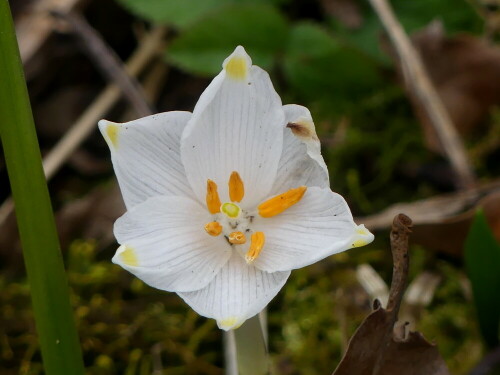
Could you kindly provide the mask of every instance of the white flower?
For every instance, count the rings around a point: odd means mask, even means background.
[[[115,171],[128,212],[115,222],[114,232],[120,246],[112,260],[155,288],[178,293],[195,311],[204,316],[216,319],[220,328],[226,330],[238,327],[247,319],[260,312],[281,289],[293,269],[309,265],[332,254],[369,243],[374,236],[362,226],[357,226],[344,199],[330,190],[327,169],[320,152],[320,146],[310,113],[305,107],[294,105],[283,106],[266,72],[253,64],[243,48],[239,46],[223,63],[223,69],[201,96],[193,112],[167,112],[120,124],[102,120],[99,127],[110,148]]]

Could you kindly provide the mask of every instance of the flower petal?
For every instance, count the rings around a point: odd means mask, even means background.
[[[305,107],[297,105],[285,105],[283,107],[285,114],[285,120],[284,137],[282,153],[279,164],[276,179],[271,192],[272,195],[281,193],[288,190],[302,185],[309,186],[317,186],[323,188],[330,187],[328,171],[325,163],[321,154],[320,142],[317,136],[312,118],[309,110]]]
[[[373,239],[373,235],[363,226],[357,226],[344,199],[339,195],[329,190],[316,187],[312,187],[307,190],[301,201],[281,214],[271,218],[256,217],[254,230],[265,232],[266,242],[259,257],[253,263],[255,267],[268,272],[284,271],[304,267],[333,254],[370,243]]]
[[[148,284],[156,288],[168,291],[192,291],[205,287],[227,262],[231,255],[231,248],[223,236],[215,237],[211,236],[205,232],[204,225],[211,221],[212,217],[196,202],[190,199],[182,197],[168,197],[163,196],[151,198],[134,207],[116,221],[114,229],[115,236],[121,245],[114,257],[113,262],[121,266]]]
[[[204,202],[206,191],[206,184],[208,179],[215,181],[219,187],[221,199],[226,202],[229,198],[227,185],[232,172],[237,170],[245,186],[245,195],[241,203],[243,208],[253,207],[268,194],[274,181],[282,148],[282,125],[284,121],[284,114],[280,99],[274,89],[267,73],[256,66],[251,66],[251,59],[240,45],[224,63],[224,70],[214,79],[201,96],[195,108],[191,119],[184,130],[181,142],[182,159],[189,182],[200,202]]]
[[[192,115],[188,112],[166,112],[121,124],[116,124],[102,119],[99,123],[99,127],[110,148],[112,161],[115,171],[126,206],[130,208],[144,201],[150,197],[162,195],[194,196],[185,175],[184,169],[180,157],[180,137],[185,125]]]
[[[217,320],[219,328],[226,330],[237,328],[246,320],[260,312],[276,295],[283,286],[290,275],[290,271],[269,273],[261,271],[252,266],[248,266],[241,256],[235,252],[231,258],[216,276],[211,283],[201,290],[187,293],[178,293],[198,314]]]

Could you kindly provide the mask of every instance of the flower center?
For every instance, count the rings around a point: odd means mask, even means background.
[[[250,264],[257,259],[263,249],[265,242],[265,236],[263,232],[252,230],[251,225],[256,214],[242,209],[237,203],[241,202],[244,197],[244,184],[238,172],[233,171],[229,179],[228,186],[228,190],[230,201],[222,204],[218,192],[217,184],[211,180],[207,180],[207,187],[206,202],[208,211],[213,215],[214,221],[210,222],[205,225],[205,231],[212,236],[218,236],[222,234],[231,245],[237,249],[239,253],[243,256],[247,263]],[[278,215],[300,201],[306,192],[308,187],[302,186],[271,198],[258,205],[257,210],[258,214],[263,218],[269,218]],[[250,243],[247,245],[247,236],[250,235]]]
[[[240,207],[234,203],[230,203],[228,202],[221,205],[220,210],[223,213],[228,217],[233,219],[239,217],[242,211]]]

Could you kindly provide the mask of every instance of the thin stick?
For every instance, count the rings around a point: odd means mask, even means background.
[[[412,221],[409,217],[403,214],[399,214],[394,218],[390,237],[393,260],[393,273],[386,310],[393,311],[395,312],[395,316],[397,316],[406,287],[409,268],[409,247],[408,242],[411,231]]]
[[[444,150],[459,180],[459,184],[461,188],[468,188],[473,186],[475,178],[472,168],[466,154],[465,149],[453,123],[433,85],[429,78],[418,53],[412,45],[410,40],[399,22],[396,18],[390,6],[386,0],[369,0],[382,22],[391,40],[400,59],[406,83],[409,88],[426,111],[437,133]]]
[[[77,120],[72,127],[47,155],[43,161],[44,172],[47,180],[50,180],[72,153],[95,128],[98,120],[102,118],[107,111],[120,99],[121,93],[118,87],[113,84],[109,84],[96,99]],[[125,69],[130,76],[136,76],[156,54],[166,32],[164,28],[159,27],[155,29],[141,42],[139,47],[134,53],[126,64]],[[13,208],[13,203],[11,198],[7,198],[0,208],[0,227],[12,212]]]
[[[81,42],[90,59],[94,62],[95,66],[99,69],[107,80],[113,82],[119,86],[122,91],[124,96],[134,108],[138,115],[142,117],[155,113],[147,102],[140,86],[134,78],[130,76],[124,71],[122,62],[116,54],[105,42],[100,35],[82,16],[72,13],[64,13],[52,11],[53,15],[68,22],[75,34]]]
[[[393,261],[393,271],[392,278],[386,310],[391,315],[392,327],[386,334],[385,338],[382,342],[386,343],[390,342],[389,337],[393,337],[393,330],[398,317],[399,311],[408,280],[409,264],[409,234],[411,231],[412,220],[407,216],[403,214],[399,214],[394,218],[390,238]],[[374,364],[373,375],[380,375],[382,369],[389,345],[381,345],[381,350],[377,359]]]
[[[384,230],[391,226],[392,219],[398,212],[404,212],[411,217],[414,225],[440,223],[456,215],[474,207],[480,202],[482,198],[500,191],[500,178],[487,184],[479,185],[469,190],[439,195],[409,203],[396,203],[377,213],[369,216],[355,218],[355,221],[364,223],[369,230]]]

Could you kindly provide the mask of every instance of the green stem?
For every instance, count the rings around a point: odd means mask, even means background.
[[[69,299],[69,291],[47,187],[46,183],[25,81],[8,0],[0,0],[0,134],[16,208],[16,214],[31,292],[33,307],[46,375],[83,375],[84,371],[81,351]]]
[[[235,337],[238,367],[239,375],[264,375],[269,374],[269,362],[267,348],[263,333],[262,327],[259,319],[259,315],[257,315],[252,318],[248,319],[242,326],[234,331]]]

